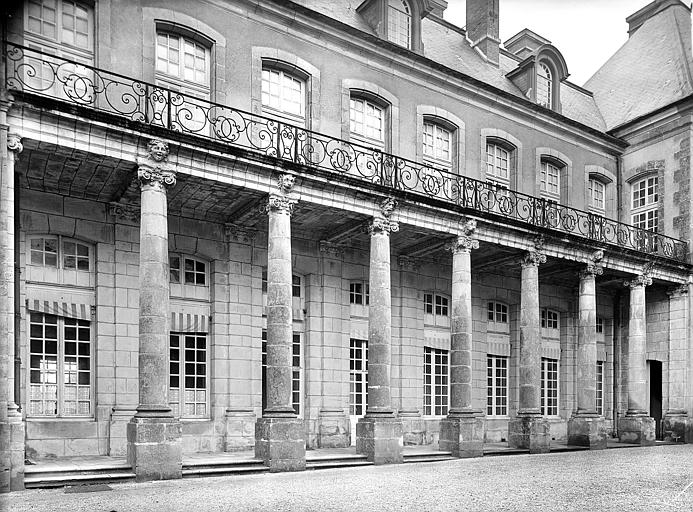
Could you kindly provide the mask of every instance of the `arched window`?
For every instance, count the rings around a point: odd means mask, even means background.
[[[410,48],[411,44],[411,10],[407,2],[403,0],[388,0],[388,40],[406,48]]]
[[[541,163],[540,190],[543,196],[552,200],[557,200],[560,198],[561,188],[561,173],[563,166],[557,162],[544,159],[542,159]]]
[[[588,202],[589,208],[594,210],[602,214],[605,212],[606,206],[606,185],[602,180],[590,177],[588,184]]]
[[[271,66],[263,62],[262,75],[262,106],[263,114],[275,117],[280,117],[288,123],[306,126],[306,80],[301,74],[289,71],[277,66]]]
[[[449,126],[437,122],[433,119],[425,118],[423,125],[423,156],[426,161],[440,167],[450,170],[453,162],[453,146],[454,130],[451,130]]]
[[[536,82],[537,86],[536,99],[537,103],[548,108],[552,108],[553,98],[553,82],[552,73],[549,67],[542,62],[539,62],[537,66],[537,75]]]
[[[387,125],[387,109],[385,104],[369,97],[359,95],[352,92],[350,100],[350,134],[355,141],[384,150],[386,145],[387,135],[386,129]]]

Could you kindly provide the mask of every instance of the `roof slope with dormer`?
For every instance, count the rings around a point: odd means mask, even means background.
[[[649,18],[633,32],[627,42],[585,83],[585,88],[592,91],[609,130],[619,126],[693,94],[691,35],[691,13],[689,8],[681,2],[671,2],[666,7]]]

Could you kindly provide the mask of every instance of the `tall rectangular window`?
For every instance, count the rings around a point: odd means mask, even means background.
[[[44,416],[83,417],[92,415],[92,372],[91,325],[89,321],[62,317],[45,313],[30,312],[29,350],[29,416]]]
[[[604,183],[598,180],[591,178],[588,185],[589,202],[589,206],[601,212],[605,211],[605,193],[606,187]]]
[[[350,415],[355,416],[360,416],[364,415],[366,411],[367,399],[368,373],[368,344],[367,340],[350,339]]]
[[[487,358],[487,416],[506,416],[508,413],[507,407],[508,387],[508,357],[494,356],[489,355]]]
[[[62,52],[76,51],[78,55],[85,55],[93,51],[93,10],[91,6],[68,0],[29,0],[26,4],[27,8],[26,23],[26,31],[30,38],[37,42],[41,42]]]
[[[287,122],[301,125],[305,125],[306,100],[306,82],[297,76],[281,69],[267,68],[262,69],[262,104],[264,113],[270,115],[277,115],[284,118]]]
[[[350,132],[358,138],[365,138],[363,142],[374,145],[383,150],[385,142],[385,113],[382,107],[364,98],[352,97],[350,100]]]
[[[438,124],[428,121],[424,121],[423,128],[423,152],[424,158],[432,160],[434,164],[445,167],[450,167],[452,163],[452,132]]]
[[[448,412],[449,390],[448,382],[449,374],[448,351],[428,347],[424,347],[424,415],[446,415]]]
[[[541,367],[541,411],[543,416],[558,416],[558,361],[554,359],[542,358]]]
[[[496,144],[487,143],[486,148],[486,170],[487,178],[493,178],[494,180],[499,180],[506,185],[510,177],[509,171],[510,157],[510,153],[504,148]]]
[[[301,383],[302,379],[302,352],[301,333],[294,331],[292,339],[291,364],[292,364],[292,403],[295,413],[300,416],[302,401],[301,399],[302,389]],[[262,334],[262,382],[263,388],[262,401],[262,410],[266,409],[267,404],[267,332],[264,328]]]
[[[631,205],[632,223],[634,227],[654,232],[658,232],[658,176],[653,176],[637,181],[632,185],[631,194],[632,201]]]
[[[603,415],[604,393],[604,361],[597,361],[596,366],[596,410],[598,414]]]
[[[206,333],[194,333],[170,332],[169,381],[169,404],[175,417],[206,417],[208,408],[208,350]]]
[[[388,40],[406,48],[410,48],[411,32],[411,15],[409,6],[405,0],[388,0]]]
[[[560,195],[560,168],[557,166],[547,161],[542,161],[541,164],[540,187],[541,192],[547,195],[556,197]]]

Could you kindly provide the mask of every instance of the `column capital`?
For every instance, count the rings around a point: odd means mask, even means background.
[[[14,97],[7,89],[3,89],[0,93],[0,113],[7,114],[14,101]]]
[[[137,160],[138,166],[138,179],[141,187],[153,187],[163,191],[168,187],[174,186],[176,182],[176,173],[172,166],[168,163],[169,147],[167,143],[160,139],[152,139],[147,144],[146,154],[139,156]]]
[[[376,217],[369,221],[366,227],[367,232],[371,236],[382,233],[388,235],[393,232],[399,231],[399,223],[388,218]]]
[[[604,251],[600,250],[596,250],[589,258],[586,263],[586,267],[582,270],[578,272],[578,274],[581,280],[603,274],[603,267]]]
[[[528,250],[524,255],[521,261],[521,267],[534,266],[538,266],[546,262],[547,258],[545,254],[537,250]]]
[[[642,274],[637,276],[633,279],[624,281],[624,286],[628,287],[632,289],[642,286],[643,288],[652,284],[652,278],[647,274]]]
[[[284,195],[276,194],[272,193],[269,197],[267,205],[265,205],[262,207],[266,213],[270,213],[272,211],[285,213],[289,215],[292,215],[294,208],[298,201]]]
[[[17,134],[13,133],[9,133],[7,137],[7,149],[18,154],[23,151],[23,145],[21,141],[23,139]]]
[[[688,295],[689,291],[687,284],[683,284],[671,287],[666,291],[666,292],[670,299],[680,298]]]
[[[468,235],[460,235],[455,239],[445,244],[445,249],[451,251],[453,254],[461,252],[465,252],[469,253],[471,250],[479,248],[479,241],[472,236]]]
[[[230,223],[226,223],[224,227],[224,231],[225,235],[227,241],[234,241],[243,243],[252,244],[255,239],[257,235],[257,231],[253,229],[247,228]]]
[[[343,255],[345,251],[345,247],[339,244],[329,242],[325,240],[321,240],[319,243],[319,252],[323,254],[339,258]]]

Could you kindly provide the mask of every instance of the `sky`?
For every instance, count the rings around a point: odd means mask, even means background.
[[[564,55],[570,75],[568,80],[578,85],[583,85],[628,39],[626,18],[651,2],[653,0],[499,0],[500,40],[505,41],[523,29],[528,28],[550,41]],[[465,27],[465,0],[448,0],[448,7],[444,14],[445,19],[458,26]],[[691,0],[684,0],[689,6]]]

